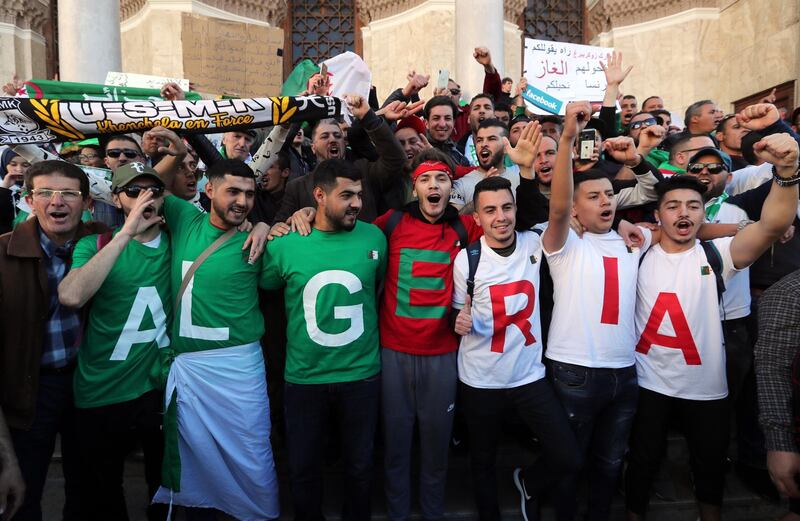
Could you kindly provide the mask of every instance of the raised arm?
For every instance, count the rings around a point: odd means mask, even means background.
[[[83,306],[90,300],[103,284],[119,256],[134,236],[161,221],[162,217],[156,213],[147,218],[142,215],[144,210],[153,201],[153,193],[148,190],[138,196],[134,205],[123,226],[107,245],[99,251],[83,266],[71,269],[58,287],[59,300],[63,305],[74,308],[79,308]]]
[[[405,153],[388,125],[370,109],[363,97],[356,95],[348,95],[345,102],[353,115],[360,120],[363,127],[374,144],[378,154],[378,160],[369,163],[367,171],[368,176],[378,182],[382,190],[386,191],[393,185],[393,181],[403,174],[403,166],[406,158]]]
[[[622,209],[640,205],[657,200],[657,194],[654,187],[659,182],[657,169],[645,160],[643,156],[638,152],[632,138],[625,136],[621,136],[616,138],[608,139],[604,144],[607,153],[618,162],[630,168],[636,177],[637,185],[621,190],[617,196],[617,208]]]
[[[620,86],[633,67],[633,65],[623,69],[622,60],[622,52],[615,51],[607,57],[607,64],[600,60],[600,65],[603,69],[607,83],[602,106],[599,116],[604,125],[607,137],[616,137],[617,133],[616,118],[616,102],[620,92]]]
[[[549,225],[542,237],[543,245],[546,251],[553,252],[559,250],[564,246],[568,236],[573,204],[573,179],[572,156],[574,142],[580,132],[585,126],[591,115],[591,105],[587,100],[567,104],[563,129],[558,148],[551,187],[551,193],[549,209]]]
[[[731,256],[735,267],[740,268],[749,266],[774,242],[779,239],[790,226],[796,215],[798,200],[798,189],[797,184],[800,180],[798,173],[798,144],[789,134],[774,134],[764,138],[755,145],[754,150],[758,157],[774,166],[775,178],[763,206],[760,220],[746,227],[735,236],[731,244]],[[752,107],[748,107],[745,112]]]
[[[148,131],[148,133],[164,140],[168,143],[168,147],[159,147],[158,152],[166,155],[153,168],[157,172],[168,189],[172,187],[174,181],[174,177],[179,165],[183,160],[188,152],[186,146],[178,135],[172,131],[162,127],[156,127]]]

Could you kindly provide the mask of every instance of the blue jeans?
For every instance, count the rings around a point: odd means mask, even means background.
[[[364,521],[370,519],[371,488],[374,441],[378,419],[381,387],[380,374],[366,379],[353,382],[325,384],[293,384],[286,381],[284,399],[286,430],[286,439],[290,472],[291,493],[296,521],[321,521],[325,519],[322,513],[323,486],[322,465],[326,458],[326,438],[330,414],[335,414],[334,424],[338,427],[343,459],[345,492],[341,519],[345,521]]]
[[[13,445],[26,486],[25,498],[20,509],[14,517],[14,521],[42,521],[41,499],[58,434],[61,438],[62,463],[65,485],[65,503],[62,516],[65,521],[77,521],[81,519],[79,511],[79,499],[80,491],[79,482],[80,466],[73,401],[72,387],[73,373],[69,372],[64,374],[54,375],[40,375],[35,417],[30,430],[10,429]]]
[[[628,439],[635,414],[639,392],[635,366],[616,369],[586,367],[547,360],[548,374],[556,394],[562,403],[586,463],[589,485],[587,519],[600,521],[609,519],[611,505],[628,443]],[[556,495],[563,500],[558,503],[573,506],[573,517],[577,507],[576,500],[579,474],[575,473],[562,480],[557,489]]]

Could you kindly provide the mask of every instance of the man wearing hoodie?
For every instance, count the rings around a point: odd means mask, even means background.
[[[450,325],[449,306],[453,290],[453,261],[460,250],[480,237],[482,232],[471,215],[462,215],[448,202],[455,170],[453,161],[440,150],[427,149],[417,155],[411,176],[416,199],[401,210],[393,210],[379,217],[374,223],[385,232],[388,242],[388,264],[380,314],[383,413],[385,444],[385,484],[389,518],[393,520],[409,519],[411,489],[410,476],[411,452],[415,421],[418,425],[421,451],[419,494],[423,519],[441,519],[444,514],[444,493],[448,451],[458,379],[457,368],[458,339]],[[514,149],[506,145],[514,160],[530,169],[536,156],[538,124],[529,124]]]

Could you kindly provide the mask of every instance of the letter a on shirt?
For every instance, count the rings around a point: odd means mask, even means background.
[[[133,345],[156,341],[159,348],[168,346],[170,341],[166,333],[166,327],[167,321],[162,302],[156,288],[151,286],[139,288],[131,310],[109,360],[126,360]],[[149,309],[156,328],[144,330],[139,329]]]

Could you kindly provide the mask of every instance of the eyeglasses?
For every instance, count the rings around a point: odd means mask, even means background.
[[[58,194],[64,202],[76,202],[82,198],[82,192],[79,190],[60,190],[46,189],[36,189],[30,190],[33,198],[41,200],[48,200],[52,199],[54,195]]]
[[[147,186],[145,187],[137,185],[129,185],[122,188],[117,189],[115,193],[125,193],[128,197],[133,198],[137,198],[142,193],[148,190],[152,192],[154,198],[160,197],[164,192],[165,188],[161,186]]]
[[[453,95],[460,95],[462,90],[453,88],[454,89],[449,89],[452,96]]]
[[[82,154],[78,156],[80,160],[93,160],[99,158],[100,156],[95,154],[91,155],[86,155]]]
[[[106,151],[106,155],[114,159],[118,158],[124,154],[126,158],[131,159],[135,158],[140,157],[140,153],[138,151],[131,149],[109,149]]]
[[[716,163],[690,163],[687,168],[687,172],[694,174],[700,174],[706,168],[710,174],[718,174],[726,169],[725,164],[714,162]]]
[[[649,118],[644,120],[633,122],[629,124],[629,129],[634,130],[638,129],[642,127],[649,127],[658,124],[657,120],[654,118]]]

